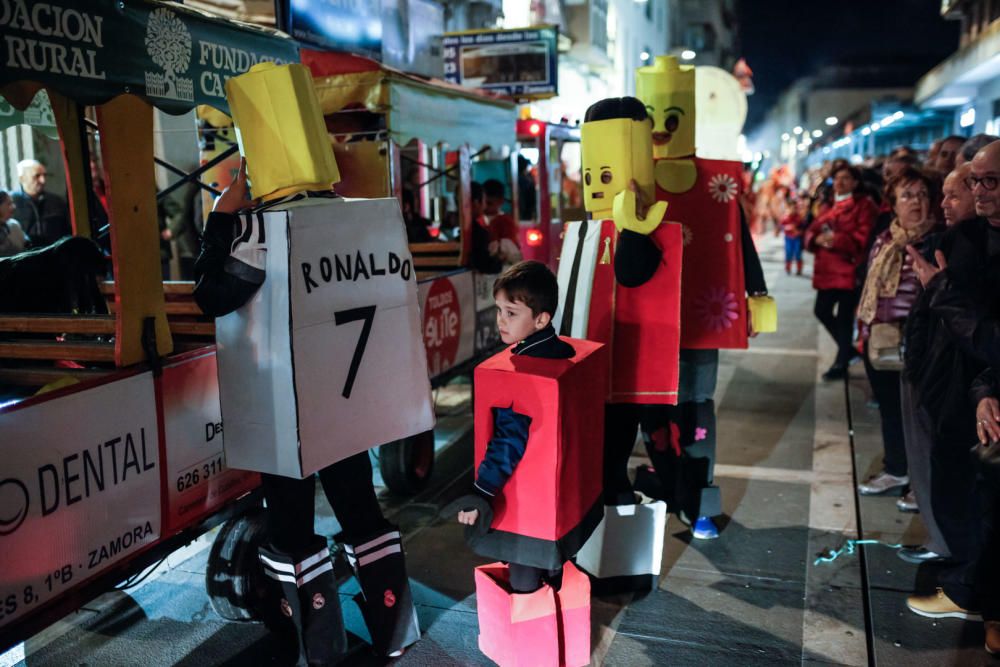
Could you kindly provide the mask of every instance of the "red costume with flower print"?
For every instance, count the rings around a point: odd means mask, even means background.
[[[747,318],[739,199],[742,165],[734,161],[692,158],[697,168],[697,180],[692,188],[682,193],[667,192],[657,186],[656,199],[669,202],[665,220],[682,222],[684,238],[681,300],[681,349],[747,349]]]

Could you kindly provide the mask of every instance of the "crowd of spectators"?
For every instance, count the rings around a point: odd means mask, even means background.
[[[822,378],[827,381],[845,378],[849,364],[861,360],[880,414],[883,449],[882,470],[859,485],[860,495],[899,495],[898,510],[919,513],[928,535],[925,544],[904,547],[897,553],[905,561],[927,565],[937,584],[932,594],[913,594],[906,600],[909,610],[924,617],[985,620],[987,652],[1000,653],[1000,525],[1000,274],[1000,136],[977,135],[969,139],[952,135],[934,142],[924,157],[904,146],[882,159],[856,165],[838,159],[808,174],[801,189],[773,178],[766,211],[786,236],[788,273],[796,259],[796,238],[814,255],[815,314],[838,346],[836,358]]]

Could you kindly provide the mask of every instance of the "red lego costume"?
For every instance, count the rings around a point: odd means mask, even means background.
[[[593,225],[600,225],[596,262],[588,304],[583,289],[575,289],[581,277],[583,248],[579,254],[575,254],[576,245],[563,251],[574,251],[568,284],[575,294],[567,294],[567,305],[562,314],[562,332],[572,326],[574,308],[587,308],[586,338],[607,344],[611,352],[608,403],[677,404],[678,358],[680,344],[682,228],[678,224],[662,223],[648,237],[660,255],[659,264],[650,279],[640,285],[627,287],[616,279],[615,264],[619,262],[630,263],[632,258],[618,254],[630,252],[619,243],[621,236],[612,220],[573,222],[566,234],[580,233]]]
[[[668,202],[667,219],[680,221],[683,226],[683,263],[681,301],[681,349],[747,349],[746,292],[739,199],[742,164],[732,161],[691,158],[697,167],[697,181],[687,192],[668,192],[657,186],[656,199]]]

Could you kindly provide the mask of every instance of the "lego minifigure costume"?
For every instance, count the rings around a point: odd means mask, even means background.
[[[207,316],[221,317],[241,308],[260,291],[267,278],[267,239],[263,212],[269,207],[291,204],[312,197],[335,198],[329,189],[340,177],[307,69],[300,65],[278,66],[262,62],[243,75],[227,80],[226,88],[241,148],[256,192],[270,203],[238,214],[212,212],[206,222],[201,253],[195,264],[195,300]],[[347,648],[336,582],[326,539],[314,533],[315,474],[302,479],[265,473],[260,477],[267,507],[268,542],[259,549],[259,564],[271,584],[264,605],[267,616],[286,619],[287,637],[296,665],[323,665],[335,663]],[[375,650],[385,656],[397,655],[420,636],[397,529],[385,520],[374,491],[371,464],[367,451],[352,454],[318,470],[321,483],[341,526],[361,584],[365,616]],[[237,362],[255,364],[253,357]]]
[[[703,159],[695,156],[695,69],[679,65],[675,57],[658,56],[652,65],[637,70],[637,94],[652,111],[657,200],[668,202],[671,216],[682,224],[684,249],[681,300],[681,339],[678,406],[662,406],[644,416],[642,428],[646,448],[657,474],[644,467],[637,471],[636,488],[649,495],[666,500],[672,512],[683,512],[689,520],[721,513],[721,494],[713,482],[716,439],[716,424],[713,398],[717,376],[718,350],[747,348],[748,295],[765,295],[767,290],[758,256],[739,202],[742,164],[736,161]],[[773,312],[773,300],[766,304],[755,303],[751,296],[750,310]]]

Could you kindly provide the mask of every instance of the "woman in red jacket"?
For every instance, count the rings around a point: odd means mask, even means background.
[[[852,345],[852,339],[855,311],[859,297],[856,273],[858,266],[865,261],[865,245],[877,213],[877,207],[870,197],[860,192],[861,174],[854,166],[841,165],[833,173],[834,204],[812,222],[805,235],[805,248],[815,254],[813,286],[818,290],[814,313],[837,343],[838,351],[834,364],[823,374],[823,380],[835,380],[846,376],[847,366],[856,353]]]

